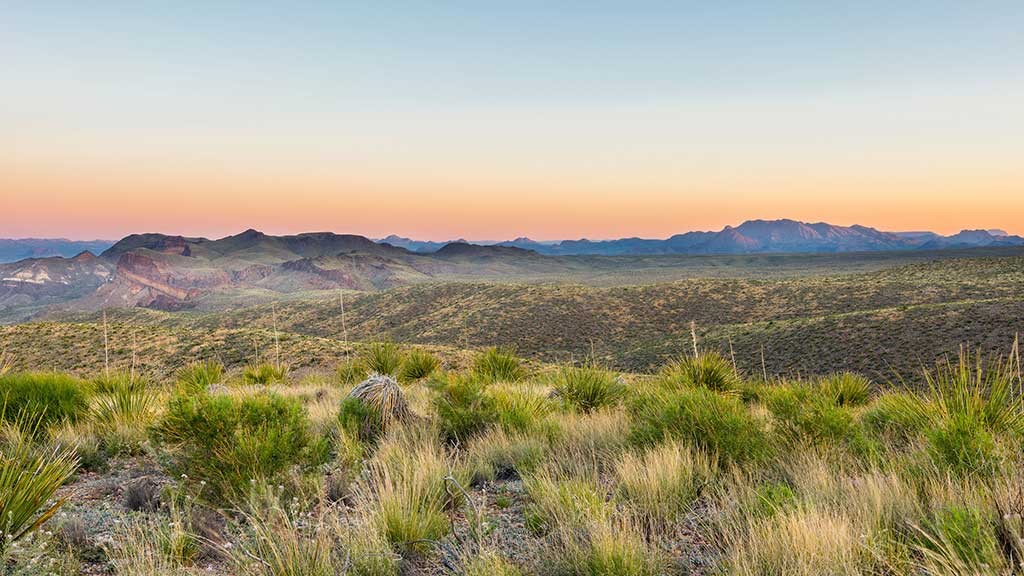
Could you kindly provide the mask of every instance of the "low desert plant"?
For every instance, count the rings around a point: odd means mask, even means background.
[[[525,474],[536,469],[546,455],[548,446],[544,440],[533,435],[519,434],[510,434],[498,427],[470,440],[466,447],[466,464],[471,482],[478,483],[487,480],[520,478]]]
[[[662,529],[679,518],[691,507],[703,486],[711,480],[717,467],[713,459],[704,453],[674,442],[670,442],[655,447],[642,454],[626,454],[616,468],[617,494],[636,514],[639,520],[655,529]]]
[[[320,513],[304,513],[299,510],[286,509],[276,499],[260,498],[248,505],[248,511],[243,514],[247,529],[237,546],[227,548],[230,557],[242,573],[261,574],[268,576],[332,576],[346,572],[343,559],[340,555],[332,534],[338,529],[329,518]]]
[[[861,375],[850,372],[840,372],[826,377],[817,382],[817,386],[822,389],[823,393],[833,398],[836,405],[843,406],[860,406],[865,404],[869,401],[871,394],[871,381]]]
[[[498,417],[495,400],[487,391],[487,383],[477,377],[458,374],[449,374],[431,384],[434,389],[432,404],[437,415],[442,435],[450,442],[462,442],[483,431],[496,422]]]
[[[616,405],[623,399],[627,391],[626,386],[612,373],[594,366],[563,368],[554,379],[553,386],[559,397],[575,409],[585,412]]]
[[[477,378],[487,383],[500,382],[514,382],[522,380],[526,374],[525,370],[512,349],[496,347],[492,347],[479,354],[474,361],[472,372]]]
[[[760,459],[768,455],[770,448],[768,435],[763,422],[753,416],[736,396],[722,395],[707,388],[700,387],[675,390],[658,390],[637,396],[629,405],[632,423],[631,438],[640,446],[650,446],[670,438],[678,439],[707,452],[717,454],[723,463],[744,463]]]
[[[748,576],[758,576],[770,574],[790,574],[800,576],[815,576],[823,574],[853,576],[864,573],[861,541],[855,527],[846,516],[817,510],[797,508],[777,514],[756,522],[742,539],[725,543],[728,551],[726,561],[727,573]]]
[[[428,376],[437,370],[440,365],[440,361],[433,355],[425,351],[418,349],[412,349],[404,358],[399,369],[399,378],[404,381],[412,381],[419,380]]]
[[[246,384],[267,386],[284,382],[287,377],[287,369],[281,366],[269,363],[261,363],[247,366],[243,373],[243,380]]]
[[[361,360],[353,358],[342,361],[337,367],[335,371],[338,381],[344,385],[354,385],[366,379],[369,374],[366,367]]]
[[[207,482],[203,496],[216,503],[235,501],[247,492],[252,481],[279,482],[293,465],[302,463],[306,448],[311,444],[308,420],[302,407],[297,401],[271,393],[262,393],[249,396],[235,397],[228,395],[178,395],[169,402],[166,413],[154,429],[154,438],[171,453],[171,472]]]
[[[392,377],[375,374],[352,389],[342,404],[339,414],[339,422],[346,431],[365,441],[374,441],[381,435],[397,424],[407,421],[412,417],[403,390]]]
[[[497,423],[505,430],[509,432],[524,432],[536,429],[544,423],[544,419],[554,408],[553,402],[538,387],[525,384],[501,384],[487,388],[487,393],[493,398]]]
[[[382,375],[396,376],[402,363],[402,355],[397,345],[391,342],[377,342],[369,345],[362,357],[362,363],[370,373],[374,373]]]
[[[125,452],[134,453],[139,451],[146,437],[148,426],[154,417],[157,400],[156,395],[148,389],[146,381],[140,380],[123,380],[118,382],[111,383],[105,393],[97,394],[94,399],[91,416],[97,432],[103,440],[108,453],[113,454]]]
[[[492,550],[486,550],[463,560],[460,573],[464,576],[521,576],[522,572],[517,566],[501,556],[500,554]]]
[[[56,490],[72,476],[77,468],[78,461],[73,450],[62,446],[43,447],[35,445],[31,439],[32,431],[39,425],[39,421],[23,414],[20,420],[15,420],[7,425],[12,427],[0,442],[0,560],[5,560],[8,547],[37,529],[54,515],[64,503],[64,498],[52,500]],[[0,416],[4,409],[0,404]]]
[[[34,429],[42,434],[50,424],[66,421],[73,422],[86,415],[89,407],[88,398],[84,383],[68,375],[57,373],[10,373],[0,377],[0,407],[6,407],[0,414],[8,421],[31,422]]]
[[[201,362],[194,362],[179,370],[176,376],[177,383],[189,391],[194,392],[202,392],[208,390],[210,387],[221,383],[223,379],[224,366],[219,362],[214,360],[208,360]]]
[[[703,352],[696,356],[682,356],[671,362],[661,370],[662,381],[673,387],[701,387],[720,392],[734,391],[739,390],[742,384],[742,380],[730,360],[715,352]]]
[[[916,528],[914,547],[920,558],[920,567],[926,574],[995,574],[1008,573],[1005,560],[1001,554],[1000,547],[992,522],[976,509],[966,506],[959,505],[942,508],[936,511],[933,518]]]

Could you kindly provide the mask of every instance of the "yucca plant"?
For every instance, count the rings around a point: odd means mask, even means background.
[[[661,375],[666,383],[674,387],[700,387],[721,392],[738,391],[743,385],[742,379],[730,361],[718,353],[705,351],[696,356],[682,356],[666,365],[661,371]]]
[[[594,366],[564,368],[558,374],[554,382],[554,387],[559,397],[575,408],[585,413],[598,409],[618,404],[626,395],[627,387],[620,379],[610,372]]]
[[[993,432],[1005,432],[1024,433],[1024,399],[1015,385],[1016,375],[1011,362],[993,361],[986,368],[979,355],[972,363],[969,354],[962,352],[956,362],[944,361],[933,371],[926,371],[925,375],[933,417],[945,420],[957,415],[963,415],[978,420]]]
[[[138,452],[146,438],[146,429],[154,417],[157,401],[156,395],[148,389],[145,381],[135,379],[112,383],[110,390],[95,397],[91,415],[97,431],[104,440],[109,452]]]
[[[0,560],[7,558],[7,547],[37,529],[54,515],[64,503],[64,499],[59,499],[49,504],[55,493],[74,473],[78,465],[77,457],[72,449],[58,445],[40,447],[33,444],[31,437],[35,434],[25,434],[24,430],[34,431],[41,422],[23,413],[13,420],[15,431],[5,435],[4,443],[0,447]],[[0,404],[0,415],[6,408]]]
[[[208,360],[201,362],[194,362],[179,370],[176,377],[178,384],[182,387],[193,392],[201,392],[206,390],[211,386],[221,383],[223,376],[224,368],[221,363],[215,360]]]
[[[398,371],[402,363],[402,355],[397,345],[391,342],[377,342],[370,345],[364,354],[363,359],[363,363],[369,372],[384,375],[394,376],[398,374]]]
[[[818,382],[818,386],[828,395],[834,398],[837,405],[842,406],[858,406],[866,404],[869,400],[871,395],[871,381],[858,374],[850,372],[841,372],[826,377]]]
[[[406,356],[401,365],[399,372],[399,379],[406,381],[415,381],[427,377],[439,368],[440,362],[436,357],[427,352],[417,349],[412,349]]]
[[[411,418],[411,412],[401,387],[394,378],[378,374],[374,374],[352,389],[342,404],[339,419],[342,428],[365,440],[374,440],[395,425],[407,421]]]
[[[509,382],[515,382],[523,379],[526,375],[525,370],[512,349],[496,347],[491,347],[476,357],[472,370],[475,376],[483,381],[491,383],[500,381]]]
[[[243,374],[243,380],[246,384],[255,385],[263,385],[265,386],[284,382],[287,376],[287,368],[268,363],[263,363],[256,365],[251,365],[246,368]]]

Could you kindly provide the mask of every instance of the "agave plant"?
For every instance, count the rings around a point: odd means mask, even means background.
[[[11,433],[6,434],[0,450],[0,559],[5,558],[10,545],[37,529],[54,515],[64,503],[64,499],[58,499],[48,505],[57,489],[65,483],[77,469],[78,459],[72,449],[58,445],[40,447],[32,443],[32,435],[20,432],[34,427],[23,422],[21,426],[12,426]]]

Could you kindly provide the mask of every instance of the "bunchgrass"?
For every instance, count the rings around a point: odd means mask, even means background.
[[[479,354],[474,361],[472,371],[477,378],[487,383],[502,382],[516,382],[525,378],[526,372],[520,360],[512,349],[496,347],[492,347]]]
[[[418,349],[414,349],[405,355],[398,372],[399,379],[403,381],[410,382],[420,380],[430,375],[440,367],[440,361],[433,355],[425,351]]]
[[[566,367],[556,375],[553,381],[553,387],[560,398],[570,406],[583,412],[587,412],[617,405],[626,395],[627,387],[618,377],[610,372],[594,366]]]
[[[397,376],[403,360],[401,352],[397,345],[391,342],[376,342],[369,345],[362,356],[362,363],[370,373],[374,373],[382,375]]]

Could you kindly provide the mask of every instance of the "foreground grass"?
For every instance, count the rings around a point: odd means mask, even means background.
[[[83,569],[117,574],[443,574],[545,575],[774,574],[1015,574],[1024,560],[1024,481],[1020,458],[1024,427],[1019,358],[988,362],[965,354],[928,372],[926,390],[882,390],[853,373],[815,379],[765,382],[745,378],[724,358],[710,353],[678,358],[656,374],[631,381],[590,364],[534,374],[508,350],[486,350],[463,371],[444,370],[433,358],[383,343],[347,360],[334,375],[257,379],[224,371],[213,362],[187,366],[172,381],[157,383],[117,374],[90,381],[10,372],[0,376],[0,396],[19,397],[19,418],[6,419],[1,478],[26,478],[19,470],[48,470],[49,485],[2,482],[4,502],[18,502],[17,525],[6,526],[5,566],[11,573],[75,573]],[[118,474],[126,462],[147,462],[159,469],[157,490],[134,483],[124,490],[124,517],[107,541],[80,527],[90,509],[72,499],[68,513],[58,514],[63,500],[51,496],[79,462],[88,477]],[[353,383],[360,370],[374,375]],[[31,572],[42,561],[49,572]]]

